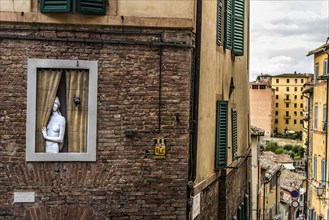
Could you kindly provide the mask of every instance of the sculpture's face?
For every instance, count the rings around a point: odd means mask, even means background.
[[[53,111],[56,112],[58,109],[59,108],[57,103],[54,103],[53,107]]]

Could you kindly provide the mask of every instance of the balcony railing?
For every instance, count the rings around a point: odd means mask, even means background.
[[[292,117],[289,115],[284,115],[283,118],[286,119],[290,119]]]
[[[283,101],[286,103],[290,103],[291,101],[291,99],[284,99]]]

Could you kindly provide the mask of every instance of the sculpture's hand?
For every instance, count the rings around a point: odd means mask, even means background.
[[[47,137],[47,133],[46,129],[47,131],[46,127],[43,127],[41,131],[43,135],[44,139],[45,138]]]

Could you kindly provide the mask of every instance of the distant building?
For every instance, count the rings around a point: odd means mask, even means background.
[[[275,110],[274,133],[285,133],[288,131],[301,132],[303,127],[303,123],[304,115],[303,113],[304,109],[304,98],[302,93],[304,89],[303,85],[311,80],[313,75],[304,73],[303,74],[294,72],[296,73],[288,73],[272,76],[272,87],[275,91]]]
[[[281,165],[274,162],[269,158],[265,155],[261,155],[259,159],[260,172],[258,186],[259,184],[258,199],[258,214],[257,219],[261,220],[274,219],[274,217],[281,214],[279,209],[280,199],[280,177]]]
[[[264,136],[270,136],[273,134],[274,130],[274,91],[271,86],[271,75],[259,75],[257,81],[249,83],[250,107],[250,123],[255,126],[264,129],[265,133]]]

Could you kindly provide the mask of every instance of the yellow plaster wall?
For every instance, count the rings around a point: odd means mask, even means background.
[[[324,200],[320,200],[316,193],[316,187],[314,186],[311,187],[311,191],[310,193],[312,194],[311,199],[311,204],[309,208],[313,208],[317,215],[318,216],[320,215],[324,217],[324,219],[327,219],[327,215],[326,217],[327,212],[326,201]]]
[[[302,131],[303,126],[300,122],[304,117],[304,97],[302,98],[303,85],[307,82],[308,78],[307,77],[303,78],[298,77],[294,78],[295,77],[290,77],[272,76],[272,87],[275,91],[275,95],[279,95],[279,99],[275,99],[275,103],[278,103],[278,107],[275,107],[275,111],[278,111],[278,115],[274,117],[279,121],[273,125],[277,130],[278,133],[284,133],[286,128],[293,131]],[[285,115],[288,110],[290,118],[289,121],[287,125]],[[290,101],[285,101],[286,95],[290,95],[289,96]],[[287,102],[289,103],[289,107],[285,107]],[[275,80],[279,79],[278,84]],[[295,102],[297,105],[297,107],[294,107]],[[289,87],[289,91],[286,90],[287,87]],[[295,100],[295,94],[298,97]],[[287,83],[287,79],[289,79],[289,83]],[[295,91],[295,87],[297,87],[297,91]],[[296,124],[294,124],[294,120],[296,120]],[[297,78],[297,83],[294,82]],[[304,79],[303,84],[301,79]],[[295,116],[294,112],[298,113]],[[276,90],[277,87],[279,91]]]
[[[175,1],[174,5],[172,1],[160,0],[108,0],[107,11],[105,15],[88,15],[69,12],[70,13],[40,13],[40,0],[0,0],[0,22],[23,22],[67,24],[109,25],[116,26],[132,26],[155,27],[159,27],[186,28],[191,29],[194,27],[195,5],[195,0],[187,1],[181,0]]]
[[[313,126],[312,124],[313,132],[313,149],[312,162],[314,158],[314,155],[317,155],[317,180],[321,180],[321,160],[326,158],[325,145],[326,131],[325,133],[322,129],[323,121],[323,107],[326,103],[326,93],[327,87],[325,82],[323,81],[317,81],[319,82],[314,85],[313,112]],[[324,58],[326,58],[326,56],[321,55],[319,56],[315,56],[315,64],[318,63],[322,63]],[[318,114],[317,125],[316,128],[314,124],[315,114],[315,108],[316,104],[318,107]],[[323,75],[323,66],[319,64],[319,75]]]
[[[30,12],[31,8],[31,0],[0,0],[0,11],[17,12]]]
[[[163,0],[118,0],[118,14],[125,16],[148,17],[161,17],[182,18],[186,18],[193,19],[194,11],[194,0],[177,0],[173,1]]]
[[[246,0],[245,11],[245,36],[244,49],[245,55],[241,57],[237,57],[231,56],[231,51],[220,46],[216,45],[216,29],[217,1],[203,1],[203,11],[201,45],[200,90],[199,100],[198,137],[197,168],[197,177],[195,181],[196,185],[213,175],[215,173],[214,166],[215,153],[216,107],[216,100],[229,100],[228,128],[228,165],[232,162],[231,148],[232,144],[231,137],[231,108],[236,107],[238,114],[238,154],[241,155],[246,151],[249,146],[249,91],[248,93],[249,71],[247,68],[248,56],[248,30],[249,2]],[[235,88],[230,99],[229,98],[229,88],[232,76],[233,77]]]
[[[318,64],[319,66],[319,75],[323,75],[324,68],[323,61],[328,58],[328,55],[326,53],[322,52],[323,53],[319,53],[315,55],[314,61],[314,65]],[[315,70],[314,71],[315,73]]]

